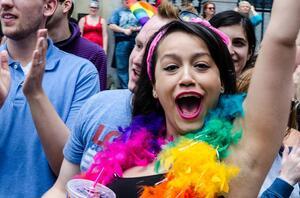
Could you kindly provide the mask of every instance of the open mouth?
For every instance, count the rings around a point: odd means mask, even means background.
[[[197,118],[199,116],[201,112],[201,108],[202,96],[201,96],[198,94],[183,94],[185,95],[180,95],[175,99],[176,106],[180,116],[184,119],[190,120],[193,119]]]
[[[16,16],[8,13],[4,13],[6,14],[2,14],[1,17],[1,18],[5,20],[6,19],[7,20],[12,19],[16,19]]]
[[[14,15],[9,13],[2,13],[1,16],[1,20],[5,26],[7,26],[12,25],[15,19],[17,19],[17,16]]]

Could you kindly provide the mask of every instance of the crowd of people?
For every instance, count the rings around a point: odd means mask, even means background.
[[[258,50],[254,27],[261,22],[261,17],[248,1],[240,1],[236,9],[216,13],[216,4],[210,1],[203,3],[203,12],[201,16],[188,4],[182,11],[167,0],[160,1],[155,14],[142,25],[130,8],[132,1],[122,0],[122,7],[114,11],[108,21],[99,15],[100,3],[95,0],[90,1],[88,15],[80,19],[78,24],[70,18],[75,5],[73,0],[26,0],[22,1],[0,0],[0,6],[2,31],[5,38],[0,48],[0,184],[0,197],[66,197],[66,185],[73,177],[90,180],[106,185],[119,197],[300,197],[300,139],[299,132],[300,120],[299,92],[300,58],[300,0],[274,0],[270,22],[261,45]],[[106,90],[108,39],[108,27],[114,32],[115,42],[114,63],[116,67],[121,89]]]

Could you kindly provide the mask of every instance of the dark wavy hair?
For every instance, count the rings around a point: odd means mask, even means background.
[[[235,72],[231,56],[226,45],[218,35],[213,31],[210,28],[194,23],[179,21],[174,21],[164,26],[155,34],[152,37],[149,41],[146,48],[146,52],[149,52],[149,47],[153,40],[160,31],[167,31],[157,45],[154,51],[151,61],[151,76],[154,82],[151,82],[148,76],[147,71],[147,66],[146,61],[148,53],[145,53],[143,58],[141,74],[138,81],[133,102],[133,115],[146,115],[153,112],[163,115],[164,112],[157,99],[154,98],[152,94],[153,85],[155,81],[154,71],[157,58],[157,49],[161,41],[170,34],[177,31],[181,31],[198,37],[203,40],[206,44],[211,55],[219,70],[220,74],[221,81],[224,87],[224,93],[231,94],[236,93],[236,81]]]
[[[249,59],[244,67],[242,71],[246,71],[245,70],[254,66],[253,62],[255,53],[256,45],[257,40],[256,39],[254,26],[252,24],[249,18],[235,11],[231,10],[227,11],[221,12],[213,16],[209,21],[211,25],[217,28],[226,26],[230,26],[240,24],[243,28],[246,34],[246,38],[247,38],[249,44],[249,48],[248,49],[251,54],[250,58]]]

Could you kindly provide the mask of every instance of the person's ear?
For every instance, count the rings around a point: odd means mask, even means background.
[[[222,81],[221,84],[220,92],[222,95],[225,91],[224,84]]]
[[[253,53],[251,49],[247,56],[247,61],[249,61],[252,56],[254,52]]]
[[[45,0],[43,12],[44,16],[48,17],[52,16],[56,9],[58,4],[58,1],[56,0]]]
[[[73,3],[72,0],[65,0],[63,4],[63,13],[65,14],[69,12],[71,8]]]

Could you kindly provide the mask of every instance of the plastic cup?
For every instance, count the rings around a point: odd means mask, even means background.
[[[67,198],[116,198],[116,196],[114,192],[112,190],[105,186],[101,184],[98,184],[94,187],[93,188],[94,183],[93,181],[82,179],[73,179],[69,181],[68,182],[66,186],[67,194]]]

